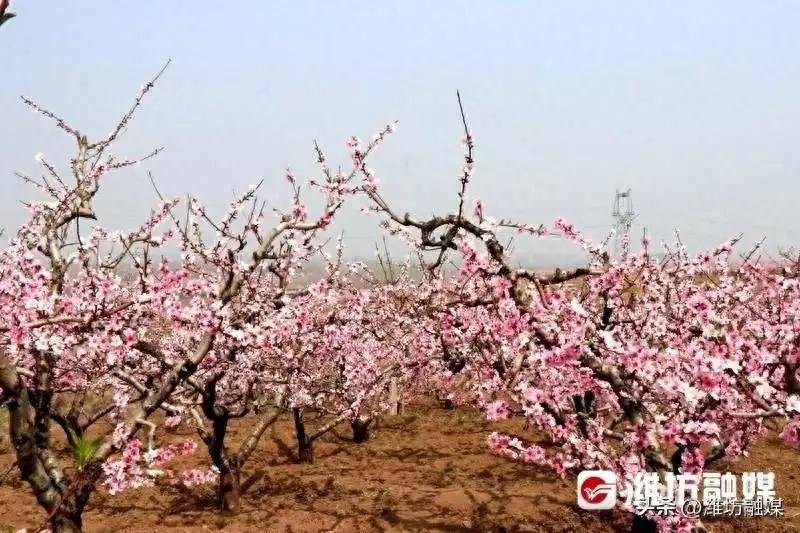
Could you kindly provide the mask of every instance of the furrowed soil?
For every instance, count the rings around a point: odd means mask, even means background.
[[[577,509],[574,481],[562,481],[548,471],[490,455],[485,440],[493,429],[525,435],[520,421],[490,423],[474,412],[417,405],[401,416],[383,418],[371,432],[369,442],[354,444],[347,425],[315,442],[315,465],[296,464],[296,446],[290,420],[282,420],[264,438],[245,468],[245,492],[242,499],[242,511],[236,516],[226,516],[215,511],[214,487],[177,488],[165,486],[145,488],[110,496],[102,489],[94,495],[85,516],[86,533],[113,532],[274,532],[278,533],[347,532],[581,532],[602,533],[628,531],[630,518],[616,512],[611,515]],[[800,482],[795,478],[800,453],[782,445],[776,438],[767,438],[748,457],[733,464],[716,464],[713,470],[746,471],[775,471],[777,496],[784,498],[785,517],[720,519],[710,523],[712,532],[800,532]],[[35,530],[46,517],[14,469],[0,484],[0,526]],[[175,461],[182,467],[205,467],[208,463],[203,446],[194,455]],[[14,462],[6,444],[0,459],[0,475]],[[244,421],[232,428],[231,443],[238,444],[244,437]],[[194,436],[189,428],[165,436],[176,441]]]

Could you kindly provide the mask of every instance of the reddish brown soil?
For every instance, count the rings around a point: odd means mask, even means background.
[[[94,495],[85,517],[86,532],[269,532],[455,532],[580,532],[603,533],[627,531],[628,519],[619,513],[609,518],[597,512],[580,511],[575,505],[575,482],[559,480],[548,472],[489,455],[485,437],[496,427],[473,413],[418,407],[403,415],[382,420],[366,444],[352,444],[347,426],[316,444],[316,464],[302,466],[294,462],[295,447],[289,421],[281,421],[273,435],[267,434],[245,469],[250,476],[241,514],[231,518],[215,512],[213,487],[179,490],[167,487],[148,488],[111,497],[102,491]],[[713,532],[800,532],[800,483],[794,478],[800,455],[771,438],[758,447],[750,458],[725,468],[732,471],[775,470],[778,495],[784,499],[784,518],[723,520],[712,523]],[[15,471],[0,484],[0,528],[35,528],[45,516]],[[7,452],[0,457],[0,473],[14,460]],[[517,422],[506,422],[503,429],[521,431]],[[199,449],[195,462],[207,464]],[[234,431],[234,443],[242,433]]]

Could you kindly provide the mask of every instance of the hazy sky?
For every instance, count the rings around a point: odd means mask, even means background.
[[[639,233],[643,224],[659,239],[678,227],[692,250],[712,246],[741,231],[750,242],[765,234],[774,247],[798,244],[800,177],[800,3],[792,1],[611,2],[478,1],[255,1],[11,0],[18,17],[0,28],[0,105],[2,121],[0,225],[11,231],[24,217],[19,201],[31,194],[12,171],[38,172],[34,156],[39,151],[64,168],[73,141],[20,103],[22,93],[52,109],[95,138],[107,133],[140,87],[169,57],[174,61],[117,149],[119,156],[135,157],[159,145],[167,150],[141,168],[107,178],[98,209],[105,227],[125,230],[144,218],[156,198],[145,174],[151,168],[164,191],[177,196],[192,191],[220,213],[232,192],[264,178],[266,198],[277,202],[288,198],[282,175],[288,165],[304,178],[316,173],[311,142],[317,138],[333,163],[349,163],[345,142],[349,134],[369,138],[388,121],[399,120],[399,129],[372,160],[386,195],[399,210],[427,214],[455,209],[462,150],[456,90],[460,88],[477,144],[477,170],[471,194],[482,198],[490,215],[546,224],[561,215],[598,239],[610,228],[614,189],[632,188]],[[376,222],[351,208],[340,221],[352,255],[369,255],[377,235]],[[574,247],[551,241],[521,248],[543,262],[574,251]]]

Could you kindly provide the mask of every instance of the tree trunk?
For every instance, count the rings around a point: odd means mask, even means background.
[[[450,410],[454,409],[454,405],[451,399],[444,399],[442,402],[442,408],[446,410]]]
[[[98,480],[102,474],[104,461],[93,459],[84,468],[70,486],[62,494],[63,501],[59,503],[49,518],[50,530],[54,533],[81,533],[83,525],[82,516]]]
[[[218,494],[220,507],[223,511],[231,513],[238,513],[241,507],[240,498],[241,490],[240,480],[241,478],[239,469],[235,467],[222,469],[219,478]]]
[[[394,416],[398,415],[402,413],[402,406],[401,397],[398,384],[396,378],[391,378],[389,385],[389,414]]]
[[[49,521],[52,533],[82,533],[82,519],[79,513],[76,517],[75,515],[59,512]]]
[[[353,441],[356,443],[361,443],[366,442],[369,438],[369,427],[372,420],[363,420],[359,418],[351,422],[351,426],[353,433]]]
[[[299,462],[305,464],[313,464],[314,460],[313,453],[313,443],[307,440],[300,443],[299,448]]]
[[[29,392],[22,381],[14,365],[0,352],[0,384],[9,413],[9,436],[16,455],[16,463],[22,477],[30,486],[39,504],[49,512],[48,523],[53,533],[80,533],[82,528],[81,516],[96,481],[99,465],[87,465],[88,473],[64,503],[60,505],[60,499],[67,489],[68,481],[51,452],[49,445],[49,429],[43,420],[44,416],[38,412]],[[35,392],[35,400],[49,413],[50,406],[42,403],[44,399],[50,400],[51,396]]]
[[[313,443],[307,436],[304,423],[302,409],[298,408],[292,408],[297,441],[298,441],[298,459],[300,463],[311,464],[313,463]]]
[[[230,414],[226,406],[216,405],[216,381],[212,381],[207,385],[205,394],[203,398],[203,412],[212,422],[212,430],[210,434],[201,429],[201,435],[208,449],[212,462],[219,471],[219,478],[217,490],[218,502],[219,507],[222,511],[235,514],[240,511],[240,481],[241,463],[237,454],[229,454],[225,444]]]

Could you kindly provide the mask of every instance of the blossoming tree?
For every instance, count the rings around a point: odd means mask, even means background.
[[[339,273],[311,287],[308,294],[299,299],[288,308],[293,320],[292,327],[282,330],[287,337],[275,345],[279,350],[273,357],[292,364],[284,366],[301,459],[304,463],[313,461],[312,442],[343,422],[349,421],[356,443],[367,440],[369,426],[376,416],[391,409],[400,398],[392,398],[392,383],[409,398],[419,390],[417,385],[428,372],[432,359],[427,357],[427,352],[416,348],[425,337],[419,336],[429,302],[429,291],[425,282],[412,280],[408,263],[396,267],[399,271],[391,281],[381,280],[362,263],[338,266]],[[320,422],[315,429],[308,431],[303,412],[317,412]]]
[[[461,361],[455,371],[468,376],[474,402],[485,407],[491,419],[521,416],[553,443],[549,450],[525,436],[492,434],[488,440],[494,452],[551,469],[564,476],[597,467],[617,473],[622,495],[642,472],[656,472],[665,494],[670,473],[699,473],[720,458],[740,456],[766,429],[771,418],[789,419],[781,433],[789,443],[798,443],[798,338],[796,332],[800,302],[797,279],[786,275],[792,268],[766,268],[753,259],[754,250],[738,265],[732,260],[733,240],[715,250],[692,257],[679,242],[665,246],[665,258],[652,258],[649,241],[644,237],[642,251],[612,263],[602,246],[592,244],[561,219],[550,229],[489,218],[479,200],[467,214],[464,193],[474,170],[473,138],[467,128],[465,139],[466,150],[456,213],[424,219],[395,211],[378,191],[374,173],[365,167],[365,191],[393,233],[402,234],[422,252],[435,253],[428,270],[440,273],[442,289],[450,293],[448,306],[439,313],[439,329],[445,352]],[[588,267],[546,275],[513,266],[499,235],[504,228],[539,237],[555,231],[578,244],[586,252]],[[663,518],[650,513],[634,517],[634,530],[686,531],[705,528],[699,520],[678,516]],[[458,252],[462,264],[458,272],[446,279],[439,268],[449,250]],[[620,502],[626,510],[633,511],[632,502]],[[450,380],[454,369],[447,369],[443,377]]]
[[[307,304],[302,300],[312,293],[326,293],[327,278],[303,289],[292,286],[305,263],[320,251],[324,242],[319,238],[347,197],[357,190],[349,184],[358,171],[354,168],[347,174],[329,172],[325,155],[317,148],[317,159],[325,176],[321,184],[312,180],[309,186],[321,192],[326,203],[317,219],[310,218],[306,205],[300,201],[301,189],[292,171],[285,173],[292,192],[292,207],[289,213],[277,212],[281,225],[265,232],[263,206],[256,200],[256,186],[234,201],[221,221],[214,221],[197,198],[191,198],[186,221],[174,220],[176,233],[180,236],[183,269],[190,277],[185,292],[172,296],[166,327],[159,341],[160,348],[148,346],[149,354],[160,362],[162,372],[173,364],[171,354],[179,353],[183,347],[200,341],[208,330],[214,333],[214,347],[197,367],[172,393],[173,400],[188,415],[173,421],[197,425],[219,479],[219,495],[222,509],[238,511],[242,468],[265,432],[291,402],[290,375],[308,370],[287,356],[296,344],[305,353],[310,345],[294,312]],[[247,438],[236,450],[230,450],[226,443],[229,421],[247,417]],[[219,297],[219,286],[229,284],[236,293],[224,304]],[[370,151],[376,148],[392,128],[387,127],[370,146]],[[202,230],[209,230],[217,236],[209,242]],[[189,310],[182,301],[191,302]]]
[[[255,187],[247,192],[216,227],[217,240],[203,240],[200,221],[212,222],[196,199],[189,201],[187,226],[169,227],[168,219],[177,220],[177,200],[164,200],[139,229],[129,233],[109,232],[97,223],[94,201],[101,185],[113,170],[130,167],[157,153],[137,160],[117,159],[110,151],[161,73],[141,89],[132,108],[105,139],[95,142],[51,112],[24,98],[25,103],[49,119],[74,139],[78,148],[70,163],[71,179],[66,179],[43,156],[39,159],[46,173],[39,179],[24,178],[46,195],[47,201],[27,203],[31,217],[0,255],[2,286],[0,293],[4,324],[0,325],[0,386],[10,413],[10,430],[19,470],[48,516],[48,521],[54,532],[81,531],[83,509],[104,475],[111,492],[152,483],[158,477],[172,477],[190,484],[212,480],[214,472],[169,473],[160,466],[177,454],[193,450],[193,443],[159,448],[156,442],[156,425],[150,418],[158,411],[165,411],[171,424],[200,408],[213,422],[215,429],[202,435],[215,459],[227,419],[247,410],[251,396],[246,392],[257,384],[246,380],[228,388],[229,397],[245,391],[238,408],[226,409],[224,395],[215,395],[215,386],[230,367],[231,353],[241,349],[243,334],[253,317],[263,320],[285,296],[287,274],[306,260],[317,232],[328,226],[347,195],[354,193],[347,175],[337,174],[318,186],[326,198],[321,216],[311,220],[294,187],[293,206],[270,228],[254,210],[240,234],[231,227],[244,206],[254,201]],[[50,432],[51,420],[63,426],[72,444],[83,443],[83,433],[102,418],[112,423],[113,432],[94,439],[74,473],[63,467],[55,456]],[[226,461],[216,461],[222,489],[231,484],[235,469],[226,469]],[[158,252],[173,243],[181,248],[183,257],[177,264]],[[235,456],[239,462],[253,450],[249,438]],[[149,432],[146,445],[136,436],[143,427]],[[250,436],[257,438],[260,426],[269,420],[261,419]],[[269,273],[278,281],[261,284]],[[94,410],[87,410],[88,403],[100,403]],[[251,339],[261,339],[248,330]]]

